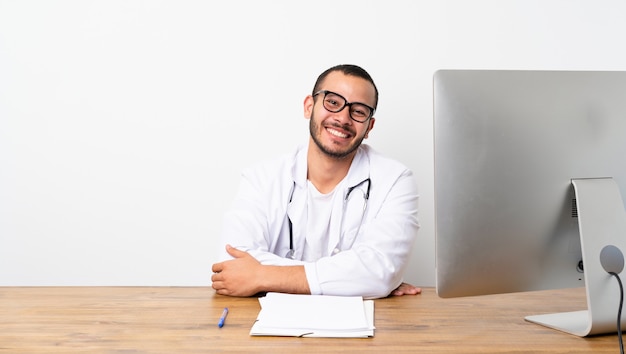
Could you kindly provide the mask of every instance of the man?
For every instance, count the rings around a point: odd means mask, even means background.
[[[234,296],[251,296],[261,292],[277,292],[303,294],[358,295],[368,298],[421,293],[420,288],[401,282],[419,226],[417,218],[417,189],[412,172],[399,163],[380,155],[362,142],[374,127],[374,114],[378,101],[378,91],[370,75],[360,67],[352,65],[338,65],[327,70],[319,76],[312,93],[304,99],[304,117],[310,120],[310,138],[308,144],[279,159],[257,165],[244,171],[239,192],[231,211],[226,214],[223,230],[226,260],[213,265],[212,286],[218,294]]]

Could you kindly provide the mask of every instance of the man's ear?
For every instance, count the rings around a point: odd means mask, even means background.
[[[310,95],[308,95],[304,100],[303,106],[304,110],[304,118],[307,119],[311,119],[312,117],[313,108],[315,101],[314,103],[314,98]]]
[[[369,125],[364,138],[368,138],[369,133],[374,127],[375,122],[375,118],[373,117],[368,121]]]

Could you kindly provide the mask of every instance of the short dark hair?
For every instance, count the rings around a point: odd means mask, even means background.
[[[332,67],[326,70],[321,74],[320,74],[315,83],[312,93],[313,94],[321,90],[321,86],[326,77],[331,73],[336,71],[340,71],[345,75],[358,77],[363,79],[371,83],[374,88],[375,92],[375,97],[374,108],[377,108],[378,98],[378,90],[372,78],[367,71],[360,67],[356,65],[348,64],[341,64]]]

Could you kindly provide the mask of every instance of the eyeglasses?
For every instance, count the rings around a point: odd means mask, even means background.
[[[333,113],[337,113],[343,110],[347,105],[349,108],[349,115],[355,122],[364,123],[373,116],[375,109],[365,104],[357,102],[349,102],[342,96],[329,90],[321,90],[313,94],[314,97],[320,94],[324,94],[323,105],[326,110]]]

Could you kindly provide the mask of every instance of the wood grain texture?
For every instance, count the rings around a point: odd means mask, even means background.
[[[257,298],[236,298],[217,295],[209,287],[0,287],[0,353],[222,353],[279,353],[312,352],[317,353],[358,352],[362,353],[407,352],[440,353],[562,353],[619,352],[617,334],[581,338],[525,322],[524,315],[585,309],[584,288],[451,299],[439,299],[433,289],[428,288],[420,295],[379,299],[375,301],[375,338],[365,339],[250,337],[249,331],[260,309]],[[217,323],[224,307],[230,308],[225,327],[218,328]]]

